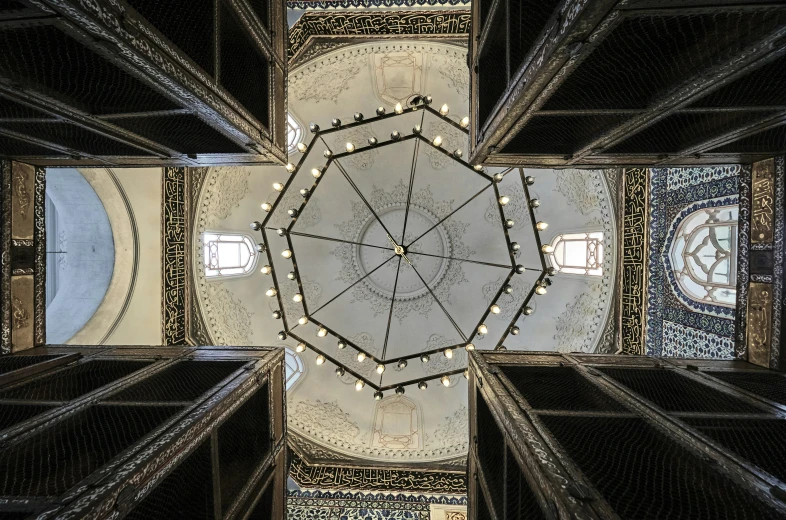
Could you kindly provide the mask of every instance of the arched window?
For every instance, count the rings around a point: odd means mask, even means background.
[[[288,152],[293,154],[296,150],[296,146],[301,140],[303,133],[301,126],[297,122],[292,115],[288,113],[287,116],[287,132]]]
[[[207,232],[203,234],[205,276],[210,277],[222,277],[241,276],[252,272],[258,260],[258,255],[255,244],[248,235],[229,233],[213,233]]]
[[[285,364],[286,368],[285,373],[285,382],[286,390],[290,390],[293,385],[300,379],[304,372],[304,364],[302,359],[299,354],[287,347],[285,349]]]
[[[678,286],[687,297],[701,303],[732,307],[736,306],[737,234],[738,205],[703,208],[691,213],[678,226],[669,253],[671,267]]]
[[[554,249],[548,256],[553,267],[557,268],[559,272],[572,274],[602,276],[603,272],[604,250],[603,243],[604,237],[602,231],[560,234],[554,237],[550,245]]]
[[[416,403],[408,398],[398,395],[383,399],[377,403],[375,412],[372,441],[372,447],[377,447],[393,449],[416,449],[422,446],[422,435],[420,431],[420,420]]]

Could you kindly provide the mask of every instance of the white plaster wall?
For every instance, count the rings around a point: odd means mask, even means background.
[[[49,228],[57,230],[57,236],[47,236],[47,252],[59,251],[48,255],[48,281],[57,280],[58,291],[47,308],[47,339],[49,343],[58,344],[66,342],[89,321],[103,300],[113,274],[114,252],[112,229],[103,204],[87,180],[75,169],[47,169],[47,194],[57,212],[53,215],[47,215],[47,219],[57,219],[57,226]]]
[[[113,170],[131,205],[135,217],[138,233],[139,258],[136,281],[133,293],[123,318],[105,344],[116,344],[161,345],[161,301],[162,297],[161,226],[162,196],[162,168],[128,168]],[[120,254],[130,254],[124,251]]]

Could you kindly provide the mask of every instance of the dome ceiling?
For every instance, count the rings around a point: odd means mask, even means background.
[[[447,387],[432,380],[425,391],[409,385],[403,397],[387,391],[383,400],[375,401],[369,388],[356,392],[354,372],[374,381],[382,380],[372,359],[358,362],[353,348],[338,349],[334,334],[318,337],[318,322],[377,358],[394,359],[472,341],[478,348],[494,348],[540,275],[540,258],[519,170],[509,171],[497,186],[428,144],[411,139],[341,158],[341,173],[335,162],[326,170],[287,238],[267,233],[287,319],[293,321],[305,314],[302,304],[293,301],[290,293],[303,292],[311,320],[300,327],[303,337],[349,369],[338,378],[330,361],[319,366],[311,348],[299,354],[303,372],[289,390],[289,424],[300,448],[317,459],[337,461],[372,460],[394,464],[433,463],[462,465],[467,451],[467,385],[460,372],[466,365],[466,351],[457,347],[452,359],[434,353],[427,364],[414,357],[405,368],[387,365],[383,385],[424,378],[455,370]],[[458,121],[468,110],[465,48],[436,43],[388,42],[348,47],[319,57],[290,73],[290,112],[306,143],[312,136],[306,125],[313,120],[326,130],[334,117],[350,123],[356,111],[372,116],[379,105],[392,113],[394,104],[420,92],[432,94],[435,108],[447,103],[451,119]],[[602,276],[556,274],[547,295],[533,298],[534,314],[515,321],[522,334],[504,338],[507,349],[593,352],[605,348],[614,264],[614,215],[604,171],[526,170],[522,174],[536,177],[529,196],[541,200],[534,217],[550,226],[539,234],[545,244],[561,233],[603,232]],[[299,342],[291,336],[280,342],[276,336],[285,327],[271,315],[279,307],[278,299],[264,296],[273,280],[258,269],[246,277],[219,279],[204,277],[201,234],[206,231],[246,233],[258,241],[260,234],[249,231],[248,222],[264,219],[261,203],[277,199],[274,182],[286,183],[290,175],[281,167],[212,168],[208,172],[198,203],[194,258],[198,295],[211,337],[220,344],[283,344],[293,349]],[[323,149],[344,152],[347,141],[359,148],[372,136],[384,142],[395,129],[407,136],[415,125],[422,125],[422,136],[442,136],[444,150],[467,149],[466,135],[438,117],[418,111],[320,136],[271,217],[270,227],[289,226],[288,209],[302,207],[300,189],[312,187],[311,168],[324,166]],[[511,198],[504,210],[505,218],[516,221],[507,240],[500,219],[499,194]],[[279,254],[286,248],[294,250],[301,284],[285,278],[293,263]],[[523,274],[511,274],[510,240],[521,245],[514,262],[530,269]],[[472,337],[483,314],[490,333]],[[485,313],[495,300],[500,307],[498,315]],[[508,280],[512,291],[495,299]],[[395,255],[394,245],[406,246],[405,255]],[[296,164],[302,156],[295,151],[289,160]],[[268,263],[263,254],[257,266]]]

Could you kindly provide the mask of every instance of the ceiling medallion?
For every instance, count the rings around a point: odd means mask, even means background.
[[[466,376],[466,350],[473,350],[476,342],[502,350],[508,334],[519,334],[518,320],[525,320],[537,308],[532,299],[546,294],[555,271],[547,268],[544,255],[550,246],[541,244],[533,212],[540,202],[530,197],[528,186],[535,182],[518,168],[490,174],[482,167],[462,160],[463,150],[445,150],[442,135],[423,135],[425,116],[438,121],[427,129],[446,127],[467,136],[468,117],[454,122],[446,104],[438,110],[431,107],[431,96],[415,96],[406,108],[398,103],[392,113],[378,107],[376,116],[367,118],[358,112],[350,124],[334,118],[328,130],[311,123],[312,142],[296,145],[302,156],[298,164],[287,164],[288,180],[275,183],[274,200],[263,201],[264,220],[250,224],[263,237],[257,248],[266,255],[271,286],[261,288],[271,299],[274,318],[282,320],[278,337],[298,342],[296,351],[314,350],[318,364],[333,363],[337,375],[343,382],[353,382],[358,392],[369,386],[377,400],[392,390],[401,395],[410,385],[425,391],[431,380],[449,388],[462,373]],[[325,286],[341,281],[342,290],[321,303],[307,286],[309,278]],[[379,139],[379,127],[401,122],[410,125],[413,120],[419,121],[407,135],[394,128],[389,139]],[[531,227],[533,239],[521,245],[510,238],[512,226]],[[401,179],[382,166],[385,151],[393,165],[412,159]],[[302,221],[308,210],[321,196],[322,222]],[[484,220],[496,225],[495,233],[470,233],[472,224]],[[417,180],[419,149],[428,155],[425,162],[429,178]],[[527,258],[537,258],[539,265],[522,265],[516,262],[525,246],[533,250]],[[449,168],[435,168],[429,157],[443,156]],[[522,285],[520,278],[526,271],[537,275],[535,282]],[[497,205],[496,216],[484,203],[491,192]],[[511,295],[526,287],[526,295],[512,303]],[[505,194],[499,189],[506,174],[515,184],[506,183]],[[471,193],[456,198],[457,191],[471,186]],[[337,135],[347,140],[343,148],[336,146]],[[529,218],[512,220],[522,209]],[[485,277],[489,282],[478,286],[477,279]]]

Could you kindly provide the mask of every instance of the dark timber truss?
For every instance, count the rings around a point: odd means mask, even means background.
[[[786,4],[772,1],[630,0],[479,0],[472,3],[471,66],[471,161],[491,165],[599,167],[606,165],[672,165],[749,163],[786,152]]]
[[[260,347],[237,348],[203,347],[184,348],[49,346],[0,357],[0,518],[125,518],[132,519],[163,518],[217,519],[242,518],[284,518],[287,462],[283,349]]]
[[[700,359],[665,359],[642,356],[475,351],[470,357],[469,399],[471,444],[468,471],[469,519],[478,520],[577,518],[763,519],[786,518],[786,375],[744,362]]]
[[[0,4],[0,155],[37,165],[188,165],[286,162],[286,121],[287,29],[284,1],[230,0],[12,0]]]

